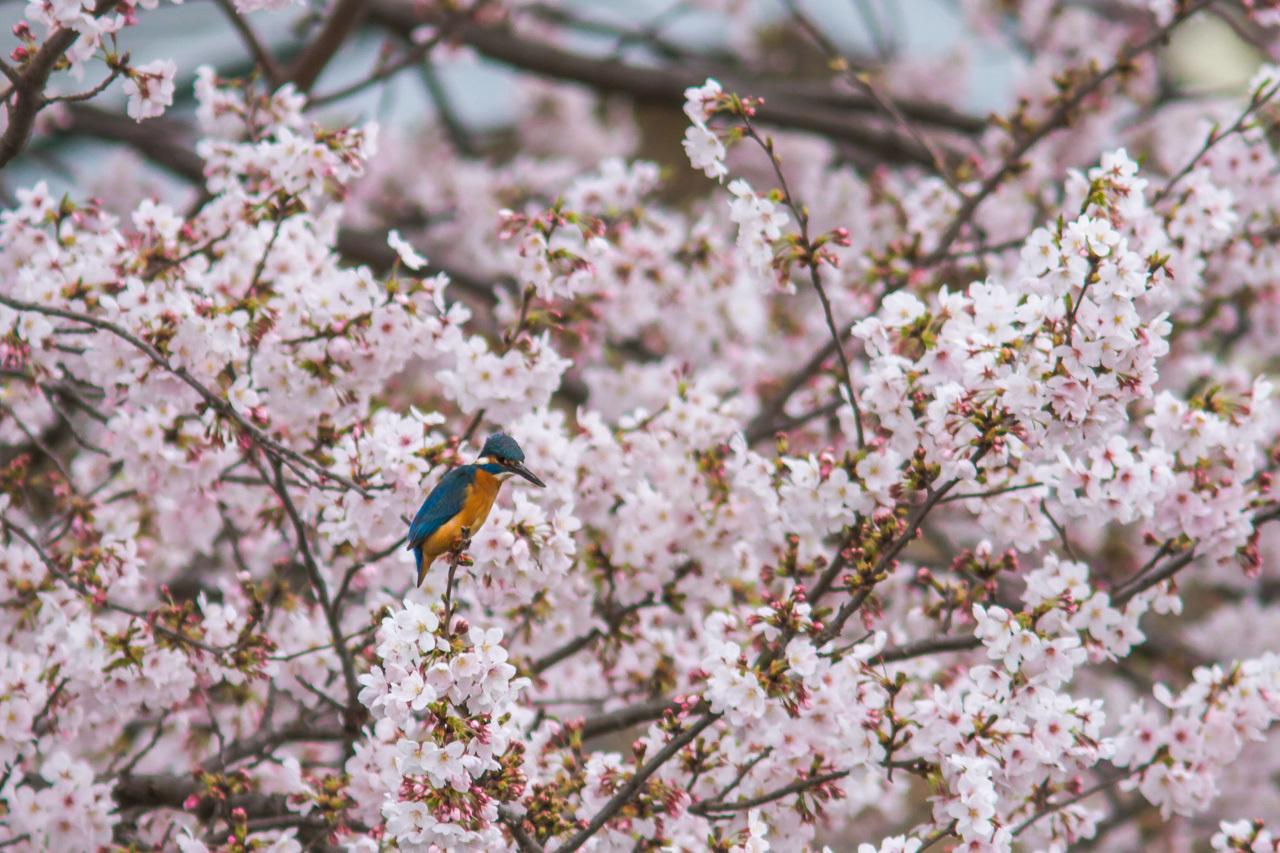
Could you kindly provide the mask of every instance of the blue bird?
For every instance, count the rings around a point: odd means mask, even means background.
[[[458,541],[474,535],[485,522],[504,480],[516,474],[545,489],[545,484],[524,466],[524,453],[513,438],[503,433],[495,433],[486,440],[477,463],[460,466],[446,473],[427,497],[412,522],[408,538],[408,549],[414,551],[417,568],[417,584],[421,584],[432,563],[442,554],[452,549]]]

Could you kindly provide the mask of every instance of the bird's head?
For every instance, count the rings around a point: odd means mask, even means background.
[[[515,473],[541,488],[546,485],[524,465],[524,454],[515,439],[504,433],[495,433],[488,437],[481,451],[481,460],[502,470],[499,476],[506,477]]]

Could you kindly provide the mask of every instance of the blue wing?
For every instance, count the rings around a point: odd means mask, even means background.
[[[418,546],[445,523],[462,511],[464,503],[473,474],[469,466],[461,466],[450,471],[443,477],[427,497],[412,522],[409,533],[407,549],[412,549]]]

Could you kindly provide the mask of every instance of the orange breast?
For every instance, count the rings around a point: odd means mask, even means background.
[[[468,528],[473,536],[485,522],[498,494],[501,484],[501,479],[482,470],[477,470],[475,478],[469,488],[460,517],[460,525]]]
[[[461,511],[435,531],[423,542],[424,572],[435,559],[451,549],[460,536],[464,526],[474,537],[486,520],[499,492],[502,480],[479,469],[469,487]]]

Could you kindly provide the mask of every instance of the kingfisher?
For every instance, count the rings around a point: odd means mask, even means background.
[[[523,451],[512,437],[503,433],[495,433],[487,438],[476,463],[459,466],[445,474],[427,497],[411,523],[407,550],[413,550],[417,566],[417,584],[421,584],[432,563],[441,555],[469,539],[484,524],[495,501],[503,481],[516,474],[543,489],[546,485],[525,466]]]

